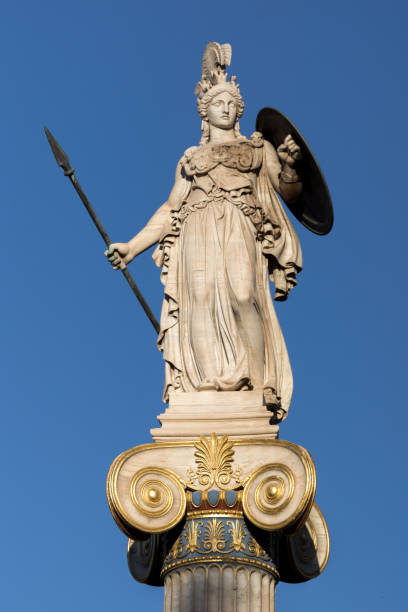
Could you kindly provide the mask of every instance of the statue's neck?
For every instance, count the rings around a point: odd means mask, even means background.
[[[210,125],[209,138],[209,142],[215,143],[228,142],[235,139],[236,135],[233,128],[227,130]]]

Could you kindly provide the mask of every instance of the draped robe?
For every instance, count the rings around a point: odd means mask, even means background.
[[[165,382],[163,398],[167,402],[169,391],[186,392],[213,389],[219,391],[262,389],[272,405],[277,406],[287,415],[294,385],[286,347],[270,294],[269,279],[275,284],[275,300],[286,299],[303,264],[298,238],[273,187],[267,168],[267,151],[260,133],[255,132],[249,140],[242,137],[228,143],[203,145],[187,150],[180,162],[180,170],[186,183],[185,197],[174,208],[153,257],[162,270],[161,279],[164,286],[164,299],[162,308],[158,346],[165,360]]]

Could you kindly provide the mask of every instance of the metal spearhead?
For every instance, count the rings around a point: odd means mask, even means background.
[[[67,176],[73,175],[74,171],[71,167],[69,159],[67,155],[56,140],[48,129],[44,125],[44,130],[58,165],[62,168]]]

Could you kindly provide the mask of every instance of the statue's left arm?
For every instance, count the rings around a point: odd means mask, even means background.
[[[302,183],[296,171],[296,163],[300,158],[300,149],[291,136],[287,136],[283,144],[281,144],[276,151],[272,144],[265,140],[264,145],[266,149],[266,163],[269,176],[275,189],[286,203],[293,203],[299,196],[302,190]]]

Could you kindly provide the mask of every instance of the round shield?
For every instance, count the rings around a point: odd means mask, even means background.
[[[300,133],[290,120],[279,111],[272,108],[266,107],[259,112],[256,121],[256,128],[276,149],[283,143],[286,136],[291,135],[301,150],[302,158],[296,163],[296,169],[302,181],[303,187],[301,194],[295,202],[287,205],[296,218],[308,229],[314,233],[324,235],[329,233],[333,224],[333,209],[331,199],[327,185],[319,166],[306,142]]]

